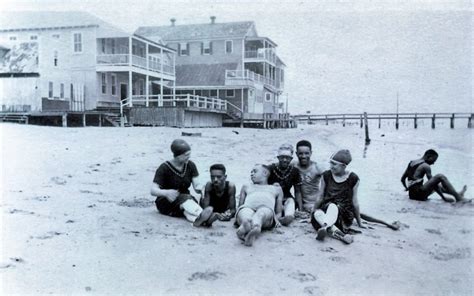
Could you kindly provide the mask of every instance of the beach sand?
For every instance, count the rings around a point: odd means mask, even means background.
[[[473,130],[462,127],[451,130],[444,126],[433,130],[426,126],[416,129],[403,125],[398,131],[388,125],[380,129],[371,127],[371,143],[365,150],[363,130],[356,126],[324,125],[300,125],[297,129],[271,130],[228,128],[201,129],[151,128],[62,128],[8,124],[1,124],[1,166],[2,194],[0,204],[1,223],[0,292],[4,294],[167,294],[190,295],[225,294],[246,295],[473,295],[473,284],[474,204],[452,205],[433,195],[428,203],[409,200],[400,183],[400,178],[409,160],[419,157],[426,149],[433,148],[440,153],[439,161],[432,168],[434,174],[442,172],[459,188],[464,184],[468,185],[467,197],[474,198],[473,159]],[[249,172],[254,164],[276,161],[277,147],[283,143],[307,139],[313,143],[313,159],[327,167],[328,157],[338,149],[349,148],[354,159],[349,168],[360,176],[359,199],[362,212],[390,221],[401,221],[401,231],[393,231],[383,226],[367,223],[369,228],[354,236],[354,243],[348,246],[330,238],[322,242],[315,240],[316,233],[306,219],[299,219],[289,226],[262,233],[251,248],[244,246],[236,236],[232,222],[216,222],[210,229],[194,227],[184,219],[165,217],[157,212],[149,192],[154,173],[159,164],[171,158],[169,144],[184,131],[202,133],[202,137],[185,137],[192,147],[192,160],[197,164],[202,182],[208,181],[210,164],[221,162],[228,167],[228,179],[240,187],[249,181]]]

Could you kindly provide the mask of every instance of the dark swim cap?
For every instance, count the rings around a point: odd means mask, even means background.
[[[191,148],[189,144],[185,141],[181,139],[176,139],[172,142],[171,146],[171,150],[173,153],[174,157],[181,155],[191,150]]]

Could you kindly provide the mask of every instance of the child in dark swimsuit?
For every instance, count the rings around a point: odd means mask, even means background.
[[[413,200],[426,201],[433,192],[437,192],[445,202],[463,202],[470,201],[464,198],[464,194],[467,188],[465,185],[462,190],[458,192],[456,191],[451,183],[444,175],[440,174],[433,176],[431,174],[431,170],[430,166],[434,164],[438,157],[438,153],[434,150],[430,149],[425,152],[422,158],[411,161],[401,178],[401,181],[404,187],[409,193],[409,198]],[[455,200],[445,197],[445,193],[453,196]],[[423,183],[425,174],[428,180],[425,184]]]
[[[231,182],[227,181],[226,169],[224,165],[220,164],[215,164],[210,167],[210,173],[211,181],[206,183],[204,197],[201,201],[202,208],[205,208],[209,206],[213,207],[215,213],[220,221],[228,221],[235,216],[236,210],[236,186]]]

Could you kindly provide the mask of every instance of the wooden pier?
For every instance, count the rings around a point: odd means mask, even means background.
[[[468,128],[471,128],[474,120],[474,113],[367,113],[367,120],[374,120],[378,121],[378,128],[381,128],[382,121],[392,120],[395,121],[395,128],[399,129],[401,119],[402,120],[409,120],[413,121],[413,126],[416,130],[418,127],[419,120],[427,119],[431,120],[431,128],[436,129],[436,122],[440,120],[449,120],[450,124],[450,128],[454,129],[456,120],[466,120]],[[364,127],[364,113],[355,113],[351,114],[310,114],[294,115],[295,120],[301,123],[325,122],[326,126],[331,121],[342,121],[342,125],[345,126],[347,121],[360,121],[360,127]]]

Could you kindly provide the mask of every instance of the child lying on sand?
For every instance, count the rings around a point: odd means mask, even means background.
[[[236,217],[236,225],[240,225],[237,231],[237,235],[239,239],[243,240],[246,246],[251,246],[263,229],[270,229],[274,227],[279,223],[277,219],[281,218],[283,193],[280,186],[268,185],[268,177],[270,173],[269,168],[263,165],[256,165],[251,172],[251,179],[253,184],[244,185],[241,190],[239,204]]]

